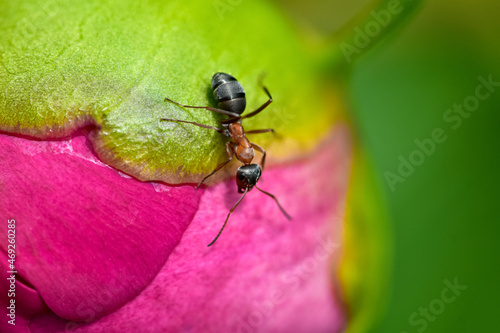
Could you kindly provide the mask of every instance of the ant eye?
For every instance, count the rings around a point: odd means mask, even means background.
[[[238,174],[238,179],[241,180],[241,181],[245,179],[245,175],[243,173],[239,173],[241,174]]]

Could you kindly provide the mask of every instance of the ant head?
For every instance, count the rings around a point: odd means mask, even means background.
[[[238,192],[243,193],[246,189],[249,191],[255,186],[259,179],[261,175],[261,169],[259,165],[254,163],[255,164],[244,165],[238,168],[236,176],[236,180],[238,187]]]

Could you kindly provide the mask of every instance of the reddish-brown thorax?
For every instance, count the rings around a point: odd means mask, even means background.
[[[232,139],[236,146],[234,151],[238,160],[242,162],[243,164],[247,165],[251,163],[254,157],[254,149],[248,139],[245,135],[244,129],[241,123],[236,122],[228,124],[228,129]]]

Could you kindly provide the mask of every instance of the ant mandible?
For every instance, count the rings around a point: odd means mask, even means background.
[[[167,98],[164,100],[182,107],[204,109],[229,116],[229,118],[220,121],[221,128],[188,121],[166,118],[161,118],[162,121],[180,122],[195,125],[200,127],[214,130],[221,134],[231,138],[232,141],[227,142],[226,149],[228,160],[220,164],[209,174],[202,179],[198,184],[196,188],[198,189],[204,181],[218,171],[232,160],[234,155],[243,165],[238,168],[236,176],[236,181],[239,193],[244,193],[241,197],[230,210],[222,227],[216,237],[208,246],[213,245],[219,237],[224,229],[231,214],[240,203],[248,192],[254,187],[263,193],[273,198],[280,209],[287,218],[291,221],[291,218],[279,203],[275,196],[261,189],[256,185],[260,177],[265,164],[266,152],[263,148],[249,141],[245,134],[253,134],[271,132],[275,131],[272,129],[267,129],[253,130],[245,132],[241,123],[242,119],[249,118],[256,115],[266,108],[273,100],[267,88],[263,86],[265,92],[270,99],[256,110],[244,116],[240,116],[245,111],[246,103],[245,92],[241,84],[232,76],[225,73],[219,72],[213,75],[211,85],[213,92],[214,99],[218,104],[218,108],[206,106],[190,106],[181,104]],[[261,162],[262,168],[257,164],[252,162],[255,154],[254,150],[260,151],[263,155]]]

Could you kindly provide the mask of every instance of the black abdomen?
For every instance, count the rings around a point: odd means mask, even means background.
[[[213,95],[215,100],[218,104],[218,108],[228,111],[234,112],[240,114],[245,110],[246,104],[245,92],[241,84],[232,76],[228,74],[219,72],[212,77],[212,85]]]

